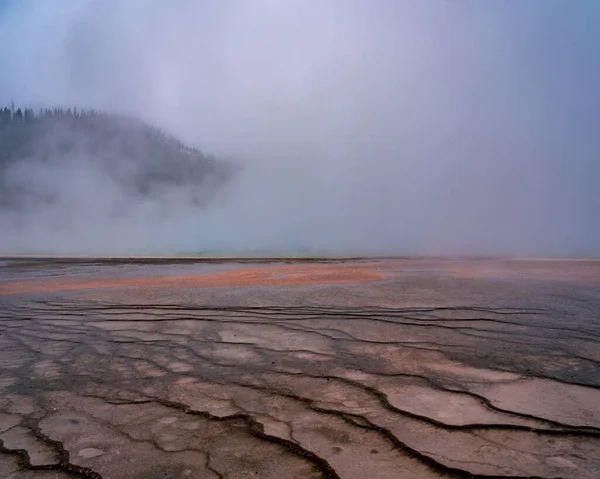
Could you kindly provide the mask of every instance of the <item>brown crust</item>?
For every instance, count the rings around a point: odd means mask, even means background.
[[[384,279],[385,276],[370,265],[355,266],[350,264],[328,265],[317,265],[289,264],[291,265],[265,266],[209,274],[177,276],[121,278],[78,278],[72,277],[62,278],[32,279],[3,282],[0,291],[0,295],[64,291],[73,291],[104,288],[133,288],[168,289],[220,287],[260,286],[302,286],[322,284],[336,284],[370,282]]]

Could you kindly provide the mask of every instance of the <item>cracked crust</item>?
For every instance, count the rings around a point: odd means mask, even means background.
[[[199,270],[193,275],[151,264],[136,272],[134,266],[61,265],[41,264],[31,280],[31,265],[0,269],[0,476],[10,478],[269,478],[555,478],[596,479],[600,466],[600,336],[600,263],[593,262],[375,260],[357,263],[281,265]]]

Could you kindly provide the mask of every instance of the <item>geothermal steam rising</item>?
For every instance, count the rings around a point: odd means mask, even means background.
[[[600,138],[590,125],[600,124],[600,60],[593,49],[600,39],[596,10],[585,2],[567,6],[560,2],[393,2],[324,1],[188,2],[89,0],[82,2],[14,2],[0,12],[0,56],[4,70],[12,73],[0,77],[0,100],[36,105],[76,105],[136,115],[218,155],[237,157],[245,168],[205,209],[191,203],[185,191],[172,190],[158,200],[122,197],[112,180],[83,158],[78,166],[57,165],[49,169],[32,160],[11,170],[15,182],[26,178],[36,188],[55,188],[59,199],[50,209],[31,208],[19,214],[1,213],[0,249],[4,252],[46,251],[59,253],[290,252],[301,250],[328,253],[598,254],[600,242],[598,167],[594,156],[600,149]],[[578,28],[584,18],[591,28]]]

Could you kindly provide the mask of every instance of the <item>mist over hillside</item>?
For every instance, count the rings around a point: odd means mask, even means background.
[[[219,187],[233,174],[233,164],[217,161],[214,156],[206,155],[196,148],[188,146],[176,138],[135,118],[109,114],[92,110],[62,109],[45,109],[36,114],[32,109],[12,110],[7,107],[0,112],[0,208],[19,210],[34,203],[39,207],[61,201],[62,189],[68,178],[52,177],[53,182],[33,171],[39,169],[67,168],[73,170],[83,167],[93,168],[110,180],[126,196],[161,198],[173,188],[184,190],[193,204],[200,206],[206,205]],[[30,174],[24,174],[29,168]]]
[[[95,230],[102,224],[110,230],[113,222],[121,228],[124,237],[129,229],[125,223],[150,215],[156,221],[154,234],[161,236],[161,217],[167,226],[172,216],[177,216],[177,207],[205,209],[217,193],[234,175],[238,168],[230,161],[217,160],[214,155],[208,155],[159,129],[133,117],[77,108],[25,109],[10,107],[0,108],[0,214],[4,239],[11,230],[20,234],[12,239],[17,250],[28,252],[52,252],[58,245],[44,249],[43,241],[49,240],[52,244],[53,233],[66,238],[74,232],[93,228],[95,234],[102,238],[104,232]],[[39,224],[43,236],[29,237],[29,231],[35,231]],[[97,245],[97,252],[107,251],[107,246]],[[122,242],[115,236],[114,241],[118,245]],[[91,249],[83,252],[94,253]]]

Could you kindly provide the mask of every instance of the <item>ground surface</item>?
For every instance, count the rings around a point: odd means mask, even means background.
[[[33,260],[0,262],[0,478],[54,479],[72,477],[140,479],[191,478],[463,478],[522,477],[593,479],[600,477],[600,261],[458,260],[411,259],[284,263],[57,262]]]

